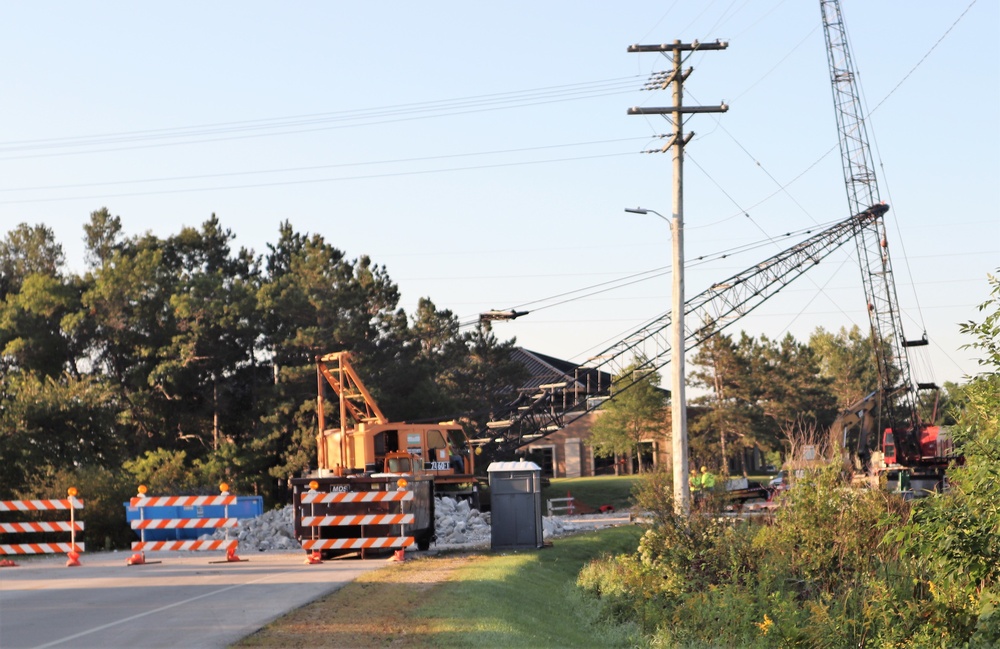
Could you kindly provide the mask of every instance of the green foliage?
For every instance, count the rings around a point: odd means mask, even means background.
[[[42,480],[37,491],[29,496],[35,498],[49,498],[54,494],[66,494],[69,487],[75,487],[85,507],[75,515],[85,522],[85,528],[78,538],[85,542],[87,551],[92,552],[102,549],[128,549],[132,541],[136,539],[126,520],[125,503],[136,494],[136,484],[124,470],[92,466],[87,466],[54,473]]]
[[[932,622],[914,627],[915,636],[928,642],[955,645],[967,641],[973,646],[995,646],[1000,643],[1000,620],[995,609],[1000,596],[1000,282],[991,276],[992,296],[979,307],[986,315],[981,323],[966,323],[961,330],[976,338],[968,347],[980,350],[983,372],[964,387],[965,408],[955,415],[956,424],[952,429],[953,438],[964,458],[964,463],[949,470],[950,490],[918,502],[911,523],[892,535],[919,571],[919,584],[924,597],[910,608],[912,617]]]
[[[855,325],[851,329],[841,328],[837,333],[829,332],[819,326],[809,337],[809,346],[814,352],[818,360],[820,373],[830,381],[830,388],[840,408],[845,408],[877,389],[878,385],[877,369],[873,356],[873,349],[870,337],[863,335],[859,327]]]
[[[104,208],[94,211],[84,229],[87,271],[80,276],[63,272],[64,253],[48,227],[20,224],[0,241],[0,458],[0,498],[14,495],[39,476],[69,476],[82,469],[101,473],[94,487],[114,491],[116,476],[132,484],[142,480],[157,493],[214,492],[225,479],[236,493],[264,495],[268,507],[284,496],[286,479],[316,465],[316,354],[350,350],[357,369],[391,419],[454,418],[471,411],[479,422],[487,420],[498,386],[518,383],[523,367],[509,362],[514,341],[499,341],[487,330],[461,333],[456,315],[423,299],[412,319],[398,306],[399,292],[385,268],[364,256],[351,260],[319,234],[302,234],[285,221],[266,257],[233,247],[234,235],[214,216],[170,236],[124,236],[121,218]]]
[[[160,495],[188,494],[198,491],[199,486],[197,478],[192,472],[185,451],[172,451],[164,449],[150,450],[142,456],[124,463],[123,467],[133,478],[137,486],[146,485],[149,494]]]
[[[774,646],[844,647],[861,645],[883,631],[893,635],[894,602],[905,571],[892,549],[879,544],[884,528],[906,514],[903,502],[891,494],[848,489],[833,466],[797,482],[772,524],[764,525],[723,516],[719,502],[704,502],[700,511],[686,519],[674,513],[669,477],[654,473],[637,492],[637,507],[650,512],[654,520],[635,553],[593,563],[580,573],[580,585],[599,598],[612,618],[635,621],[661,646],[725,646],[769,647]]]
[[[45,225],[30,226],[26,223],[21,223],[7,234],[0,242],[0,300],[10,292],[18,292],[27,276],[35,274],[56,277],[61,270],[65,260],[62,246],[55,241],[53,231]]]
[[[256,493],[254,477],[244,470],[245,457],[235,445],[227,443],[204,457],[190,460],[185,451],[159,449],[148,451],[140,457],[123,463],[123,467],[136,487],[141,484],[146,486],[150,494],[160,495],[201,494],[214,494],[218,492],[218,485],[224,482],[230,485],[230,490],[236,493]]]
[[[589,563],[580,573],[579,584],[599,602],[608,618],[638,623],[654,646],[737,647],[1000,647],[1000,388],[1000,283],[991,277],[992,295],[982,306],[984,321],[962,326],[976,340],[968,346],[981,351],[985,370],[962,389],[964,410],[954,413],[953,435],[965,462],[949,469],[950,490],[909,503],[886,491],[853,486],[836,464],[814,468],[792,481],[772,519],[763,524],[721,518],[710,508],[684,519],[675,516],[669,479],[661,474],[651,474],[637,493],[637,505],[653,519],[635,552]]]
[[[0,376],[0,455],[3,459],[3,469],[0,473],[0,497],[20,490],[36,476],[49,471],[67,470],[82,465],[114,467],[119,460],[120,443],[116,436],[115,416],[117,401],[102,383],[89,377],[42,377],[30,372],[11,371]]]

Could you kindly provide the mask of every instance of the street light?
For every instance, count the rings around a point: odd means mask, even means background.
[[[670,222],[670,219],[669,219],[655,210],[644,208],[639,207],[635,208],[625,208],[625,212],[645,215],[651,213],[657,216],[665,221]]]
[[[530,312],[526,311],[517,311],[512,309],[507,311],[493,310],[479,314],[480,322],[493,321],[506,321],[513,320]]]
[[[671,432],[675,511],[685,516],[690,514],[690,487],[687,476],[689,457],[685,384],[684,351],[684,308],[683,231],[680,194],[679,189],[675,186],[674,205],[674,219],[669,219],[654,210],[643,208],[625,208],[626,212],[640,214],[652,213],[669,223],[672,238],[671,345]],[[677,170],[674,178],[679,178],[681,173]]]

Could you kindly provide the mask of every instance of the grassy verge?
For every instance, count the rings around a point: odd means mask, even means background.
[[[610,505],[619,511],[627,510],[630,505],[633,485],[642,478],[638,476],[599,476],[597,477],[552,479],[549,486],[542,490],[543,515],[546,500],[550,498],[564,498],[569,494],[580,502],[595,509],[603,505]]]
[[[601,555],[635,551],[641,529],[629,525],[555,540],[553,547],[523,552],[443,555],[407,561],[365,575],[336,592],[291,613],[234,646],[239,647],[399,647],[420,649],[434,647],[599,647],[636,646],[631,628],[612,626],[599,621],[595,605],[582,599],[575,584],[577,575],[586,562]]]

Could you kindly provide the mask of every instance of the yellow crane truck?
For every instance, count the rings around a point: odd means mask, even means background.
[[[474,472],[474,453],[464,429],[455,422],[425,423],[389,422],[351,365],[349,352],[336,352],[317,357],[317,469],[308,476],[292,479],[296,536],[308,552],[325,556],[357,551],[403,549],[412,545],[427,550],[434,536],[434,496],[443,494],[477,501],[478,487]],[[327,428],[328,402],[324,396],[328,385],[336,396],[339,409],[338,425]]]

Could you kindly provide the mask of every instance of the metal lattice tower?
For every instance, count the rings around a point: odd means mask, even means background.
[[[878,372],[879,388],[883,396],[883,414],[894,429],[903,426],[916,427],[919,423],[913,386],[891,264],[884,220],[881,215],[875,219],[862,224],[856,238],[857,250],[865,293]],[[849,209],[853,215],[880,203],[877,180],[855,73],[839,0],[820,0],[832,88]]]
[[[712,286],[685,302],[684,350],[689,350],[732,325],[761,305],[799,277],[883,216],[888,207],[879,203],[812,235],[805,240]],[[507,446],[517,446],[528,436],[543,436],[560,429],[598,407],[600,403],[588,403],[587,394],[565,394],[563,383],[547,386],[539,393],[526,396],[510,405],[510,409],[489,426],[493,435],[499,435]],[[671,360],[671,337],[672,314],[668,311],[597,354],[593,363],[579,369],[576,377],[567,376],[566,386],[579,382],[587,373],[605,372],[617,377],[629,366],[641,377],[667,366]],[[632,387],[626,383],[619,391]]]

